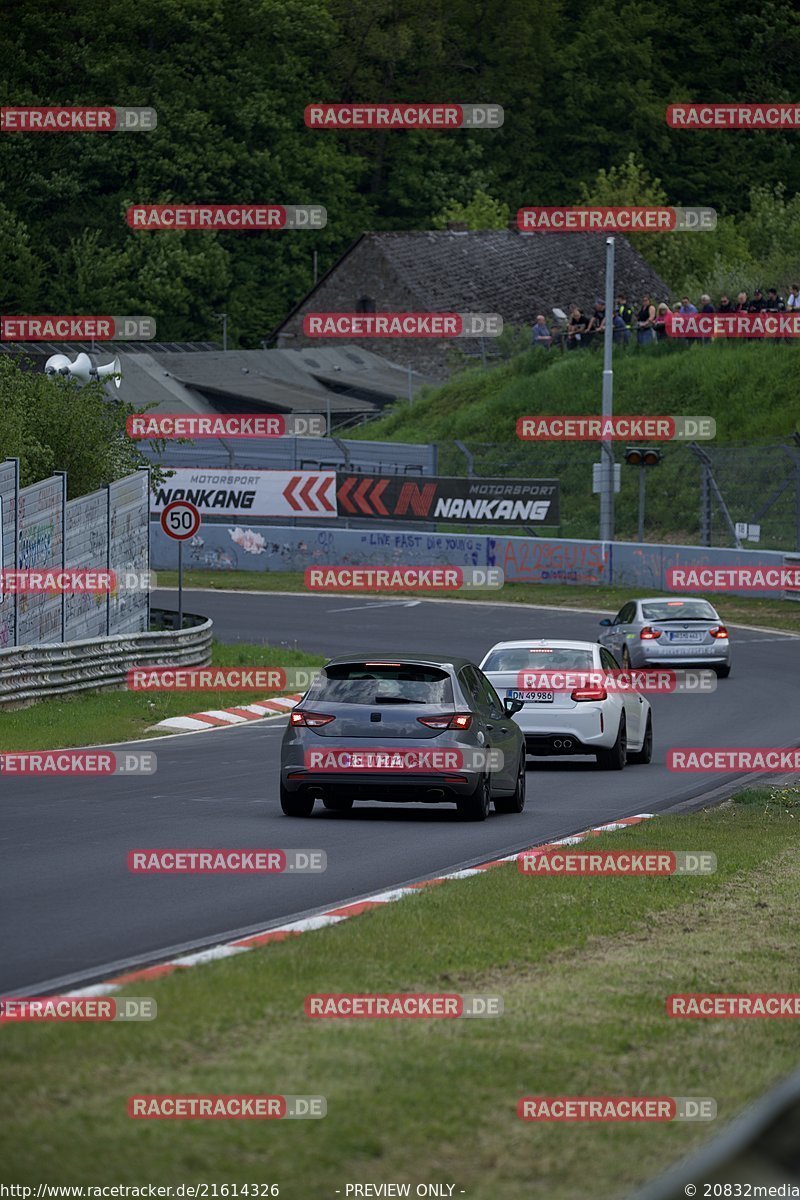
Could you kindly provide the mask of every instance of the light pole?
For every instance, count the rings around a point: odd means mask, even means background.
[[[226,313],[213,313],[214,317],[221,320],[223,325],[223,352],[227,352],[227,320],[228,314]]]
[[[604,347],[604,359],[602,383],[602,414],[604,426],[613,417],[613,368],[612,364],[613,336],[614,262],[615,238],[607,237],[606,243],[605,314]],[[602,439],[601,446],[600,538],[601,542],[612,542],[614,538],[614,459],[613,442],[610,437]]]

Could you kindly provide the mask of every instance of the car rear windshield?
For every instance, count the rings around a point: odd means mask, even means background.
[[[706,620],[719,620],[718,616],[710,604],[701,600],[687,600],[685,601],[673,601],[655,602],[642,605],[642,614],[644,619],[652,621],[701,619]]]
[[[454,705],[454,696],[450,676],[441,668],[411,664],[381,664],[362,662],[335,665],[324,669],[316,678],[307,695],[309,701],[378,705],[386,704]]]
[[[482,668],[485,673],[497,673],[527,670],[550,670],[554,669],[577,670],[590,670],[593,666],[593,652],[587,649],[557,648],[530,648],[522,647],[495,650],[491,652]]]

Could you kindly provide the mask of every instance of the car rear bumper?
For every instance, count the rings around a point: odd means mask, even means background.
[[[587,744],[580,739],[569,734],[540,734],[525,734],[526,754],[532,756],[581,755],[595,754],[598,750],[604,748],[603,743]]]
[[[597,706],[589,702],[566,709],[559,709],[552,706],[536,706],[534,710],[524,709],[514,717],[524,734],[527,754],[589,753],[612,746],[616,736],[619,713],[603,711]],[[554,743],[568,741],[571,747],[565,748]]]
[[[382,772],[314,771],[295,766],[282,767],[281,776],[285,789],[292,793],[311,793],[318,797],[349,797],[356,799],[397,802],[453,802],[456,798],[473,795],[480,782],[479,772],[459,770],[459,771],[415,773]]]

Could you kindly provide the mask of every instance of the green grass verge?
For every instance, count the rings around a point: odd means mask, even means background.
[[[664,998],[674,992],[789,992],[797,990],[800,789],[743,794],[735,803],[694,815],[662,818],[592,842],[592,847],[700,849],[717,853],[718,874],[702,878],[522,878],[512,866],[434,889],[333,927],[124,990],[158,1000],[158,1020],[133,1026],[23,1025],[3,1028],[4,1086],[0,1104],[0,1148],[7,1182],[275,1182],[285,1197],[331,1196],[347,1182],[453,1182],[474,1200],[570,1199],[590,1195],[616,1198],[692,1149],[798,1062],[800,1022],[789,1020],[670,1020]],[[517,1099],[525,1094],[644,1094],[713,1096],[720,1110],[716,1125],[531,1125],[515,1118]],[[310,992],[491,992],[504,996],[505,1015],[495,1020],[417,1021],[311,1021],[304,1016],[303,999]],[[322,1093],[328,1100],[328,1117],[317,1122],[131,1121],[125,1114],[130,1093]]]
[[[561,537],[596,537],[599,504],[588,485],[592,463],[600,457],[596,443],[532,443],[516,440],[516,418],[536,414],[598,414],[600,409],[602,354],[585,351],[560,355],[531,350],[488,370],[474,368],[457,372],[442,387],[425,389],[412,405],[399,400],[384,418],[347,432],[349,438],[439,444],[439,474],[464,476],[467,464],[454,439],[464,442],[473,454],[475,474],[490,477],[559,478],[561,486]],[[763,443],[787,442],[798,425],[795,389],[797,346],[720,340],[711,345],[666,344],[614,354],[614,407],[616,414],[710,416],[716,420],[717,436],[707,446],[716,463],[717,477],[734,521],[748,521],[787,472],[787,457],[781,450],[765,450]],[[693,543],[699,540],[699,465],[685,444],[665,443],[663,463],[647,474],[647,535],[650,540]],[[792,550],[796,544],[793,504],[788,496],[762,515],[761,545]],[[636,538],[639,470],[622,466],[621,490],[616,499],[616,526],[619,537]],[[754,446],[748,461],[717,458],[716,449],[734,444]],[[727,531],[717,514],[714,526],[716,536],[726,545]]]
[[[132,692],[112,689],[60,698],[43,699],[30,707],[11,711],[4,710],[0,719],[0,751],[51,749],[125,741],[162,734],[149,731],[149,727],[166,718],[216,708],[249,703],[260,698],[257,694],[225,691],[181,692]],[[281,647],[243,643],[230,645],[214,642],[212,656],[214,666],[317,666],[325,662],[324,657]]]
[[[399,596],[528,604],[532,606],[600,609],[605,612],[616,613],[624,603],[637,594],[632,588],[615,587],[522,583],[507,583],[502,589],[464,592],[442,593],[433,597],[430,592],[412,590],[392,593],[391,599]],[[800,631],[800,603],[775,599],[760,599],[708,593],[706,597],[713,603],[725,620],[732,624],[749,624],[789,631]],[[189,589],[291,592],[306,593],[302,572],[286,572],[202,571],[184,572],[184,586]],[[177,587],[177,572],[159,571],[157,583],[159,587],[172,588]],[[655,590],[646,594],[674,598],[675,594]],[[199,600],[195,607],[203,607]]]

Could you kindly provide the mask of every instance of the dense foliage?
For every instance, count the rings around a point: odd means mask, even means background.
[[[479,6],[463,0],[84,0],[6,0],[0,38],[2,104],[113,104],[157,107],[159,127],[152,133],[0,134],[0,309],[11,312],[141,312],[156,315],[162,339],[219,337],[218,311],[227,311],[232,341],[255,346],[313,282],[313,250],[323,272],[362,229],[435,228],[464,209],[472,223],[501,221],[521,204],[568,204],[585,195],[654,188],[672,203],[711,205],[730,220],[717,235],[684,235],[665,248],[649,247],[675,288],[713,275],[723,286],[747,277],[772,255],[771,276],[793,270],[781,207],[800,191],[800,159],[793,155],[795,132],[674,132],[665,125],[665,106],[679,100],[793,100],[800,63],[800,10],[779,0],[769,0],[750,10],[719,0],[698,4],[613,0],[600,7],[588,0],[487,0]],[[507,119],[499,131],[345,133],[306,129],[303,109],[314,100],[487,100],[503,104]],[[324,203],[329,226],[318,233],[131,233],[123,219],[129,203],[168,201]],[[764,204],[780,228],[763,228]]]

